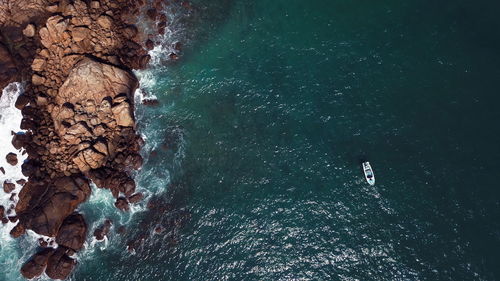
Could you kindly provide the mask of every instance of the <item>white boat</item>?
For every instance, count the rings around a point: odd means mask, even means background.
[[[366,181],[372,186],[375,184],[375,177],[373,171],[369,162],[363,162],[362,165]]]

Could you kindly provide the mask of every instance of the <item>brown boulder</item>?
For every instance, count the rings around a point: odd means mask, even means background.
[[[11,182],[4,181],[3,186],[4,191],[5,193],[9,193],[13,191],[15,188],[16,187],[14,183],[9,183]]]
[[[27,181],[24,179],[19,179],[21,180],[17,180],[16,183],[20,185],[22,185],[26,184]]]
[[[34,183],[30,181],[24,186],[19,195],[19,201],[16,207],[16,211],[18,214],[21,222],[28,228],[39,234],[47,236],[56,236],[59,229],[67,217],[73,213],[77,206],[86,200],[91,192],[88,181],[83,178],[74,176],[72,177],[62,177],[48,183]]]
[[[33,74],[32,79],[32,84],[36,86],[38,86],[44,84],[46,80],[45,78],[37,74]]]
[[[42,45],[50,49],[52,45],[57,44],[64,40],[64,35],[69,23],[69,19],[65,19],[61,16],[57,15],[51,17],[47,19],[46,26],[40,29],[39,33],[41,40]]]
[[[44,70],[44,67],[46,63],[45,59],[39,58],[35,58],[32,63],[31,67],[33,71],[35,71],[39,72]]]
[[[32,279],[41,275],[44,271],[47,265],[49,259],[55,250],[51,248],[45,248],[40,251],[32,256],[21,268],[21,273],[24,277],[28,279]]]
[[[26,231],[25,226],[20,223],[19,223],[11,230],[10,234],[13,238],[17,238],[23,235]],[[7,220],[8,222],[8,219]]]
[[[79,152],[75,158],[73,158],[73,161],[77,166],[81,172],[87,172],[92,169],[96,169],[101,167],[104,163],[106,159],[106,155],[103,154],[91,148],[89,148]]]
[[[60,228],[56,237],[56,241],[58,244],[76,251],[81,249],[85,241],[87,226],[84,219],[82,215],[78,214],[72,214],[65,219],[62,224],[61,228]]]
[[[15,105],[16,108],[19,109],[23,109],[30,101],[28,97],[26,95],[22,94],[17,98]]]
[[[9,153],[8,155],[7,153],[6,159],[9,164],[13,166],[17,165],[18,163],[18,159],[16,154],[14,153]]]
[[[12,139],[12,145],[18,150],[19,150],[23,147],[25,147],[30,140],[30,136],[24,133],[17,133],[16,135],[15,133]]]
[[[44,247],[48,247],[48,242],[43,239],[44,238],[40,238],[39,237],[38,242],[40,246],[46,248]]]
[[[115,207],[123,211],[129,211],[129,204],[126,198],[122,197],[121,197],[117,199],[115,203]]]
[[[23,31],[23,35],[27,37],[34,37],[36,32],[36,29],[34,25],[32,24],[28,24]]]
[[[97,108],[95,105],[101,105],[97,113],[102,115],[103,119],[107,115],[115,113],[115,117],[120,119],[116,121],[123,126],[133,126],[133,121],[132,112],[128,103],[123,102],[112,112],[108,99],[112,99],[119,95],[132,96],[138,84],[137,79],[130,73],[114,66],[102,63],[86,58],[81,61],[73,68],[68,77],[60,88],[58,93],[55,97],[55,101],[56,105],[51,113],[57,133],[62,137],[67,133],[62,124],[65,119],[70,117],[62,111],[68,111],[66,104],[74,105],[79,104],[85,105],[91,103],[93,106],[82,108],[82,121],[93,126],[91,118],[86,116],[94,115]]]
[[[85,39],[86,39],[90,32],[90,30],[86,27],[77,27],[72,30],[72,35],[73,39],[75,42],[79,42]]]
[[[116,170],[106,169],[102,169],[91,170],[88,176],[99,188],[106,188],[111,190],[116,199],[120,192],[127,196],[131,196],[135,192],[136,186],[135,181],[128,176],[125,172],[117,172]]]
[[[128,201],[133,204],[140,202],[143,198],[144,197],[142,193],[137,193],[133,195],[128,198]]]
[[[145,43],[145,45],[148,50],[152,50],[154,47],[154,42],[150,39],[148,39]]]
[[[97,22],[102,28],[109,29],[110,29],[112,25],[112,20],[109,16],[103,15],[104,16],[100,16],[97,20]]]
[[[58,247],[56,251],[49,257],[46,270],[46,273],[50,278],[63,280],[68,278],[75,266],[76,265],[76,261],[68,256],[67,253],[68,249],[64,247]]]

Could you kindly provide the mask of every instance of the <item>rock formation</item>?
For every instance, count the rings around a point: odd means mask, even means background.
[[[70,256],[82,248],[88,230],[83,216],[75,212],[79,204],[87,200],[91,194],[90,179],[100,188],[109,188],[116,200],[117,208],[127,211],[130,203],[135,203],[142,199],[142,194],[135,194],[135,183],[128,173],[142,165],[142,159],[139,153],[143,140],[135,133],[133,93],[139,84],[132,70],[145,68],[150,58],[145,49],[155,46],[150,37],[143,35],[134,24],[140,12],[149,10],[144,0],[0,0],[0,90],[12,81],[26,81],[25,93],[18,98],[15,106],[22,110],[23,119],[20,127],[28,132],[14,134],[12,143],[17,149],[24,148],[28,154],[28,159],[22,165],[22,171],[28,178],[19,194],[19,201],[15,207],[16,216],[11,219],[19,222],[10,233],[14,237],[20,237],[28,229],[42,235],[53,237],[59,245],[58,249],[44,248],[23,265],[20,272],[27,278],[35,278],[44,272],[53,279],[66,279],[78,262]],[[165,32],[166,16],[159,12],[152,16],[158,31]],[[17,165],[17,158],[9,154],[5,156],[11,165]],[[3,186],[6,192],[12,192],[14,184],[7,182]],[[154,0],[151,7],[160,8],[164,1]],[[109,229],[109,225],[95,236],[103,237]],[[3,206],[0,217],[5,221]]]

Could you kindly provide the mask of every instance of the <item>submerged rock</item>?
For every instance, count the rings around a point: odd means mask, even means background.
[[[99,241],[101,241],[105,239],[105,238],[108,234],[111,228],[112,224],[111,220],[105,220],[104,224],[98,228],[94,231],[94,237]]]

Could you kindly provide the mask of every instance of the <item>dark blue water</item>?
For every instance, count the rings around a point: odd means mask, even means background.
[[[115,227],[107,246],[95,245],[84,252],[73,280],[451,280],[500,280],[500,200],[498,160],[500,155],[500,99],[498,82],[500,78],[500,4],[496,1],[397,1],[297,0],[251,1],[197,0],[193,11],[176,10],[169,40],[187,39],[181,60],[141,74],[145,90],[159,99],[160,107],[138,107],[139,129],[148,138],[144,153],[148,161],[138,175],[139,186],[157,201],[154,210],[140,209],[132,216],[117,216],[103,193],[83,208],[95,227],[106,217],[114,217]],[[362,159],[371,160],[378,183],[373,188],[364,181],[360,165]],[[133,255],[126,250],[127,242],[142,240]],[[116,233],[119,223],[128,226],[124,236]],[[153,231],[159,225],[165,230],[159,234]]]

